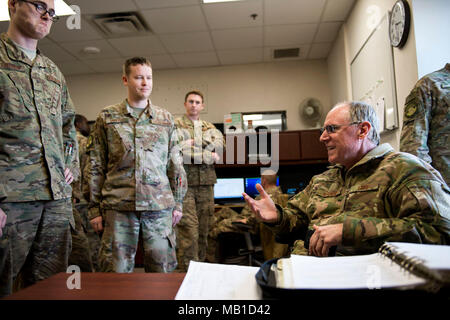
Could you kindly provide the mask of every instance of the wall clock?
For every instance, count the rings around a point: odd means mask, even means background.
[[[408,37],[410,26],[410,19],[411,19],[409,6],[406,0],[399,0],[393,5],[390,17],[389,30],[389,34],[391,46],[400,48],[405,44]]]

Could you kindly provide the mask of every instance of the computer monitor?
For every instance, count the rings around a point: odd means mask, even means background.
[[[244,201],[242,194],[245,190],[244,185],[244,178],[218,178],[216,183],[214,186],[214,198],[216,203],[239,202]]]
[[[260,194],[259,193],[256,188],[256,184],[258,183],[261,184],[261,178],[259,177],[252,177],[250,178],[245,178],[245,192],[250,196],[253,198]],[[277,186],[279,186],[279,177],[277,177]]]

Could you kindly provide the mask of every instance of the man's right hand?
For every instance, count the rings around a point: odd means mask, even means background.
[[[265,191],[263,187],[259,184],[256,184],[256,188],[259,192],[261,199],[259,200],[252,199],[250,196],[245,193],[243,193],[244,198],[250,208],[258,219],[264,222],[273,223],[277,222],[278,218],[277,210],[274,203],[270,197]]]
[[[7,216],[4,211],[0,208],[0,237],[1,237],[3,233],[2,229],[4,228],[6,224]]]
[[[93,218],[90,222],[95,232],[99,234],[100,233],[103,231],[103,225],[102,216],[98,216],[98,217]]]

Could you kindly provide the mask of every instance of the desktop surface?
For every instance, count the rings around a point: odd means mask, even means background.
[[[80,289],[68,289],[67,282],[73,283],[68,278],[75,274],[65,273],[59,273],[10,295],[4,300],[173,300],[186,274],[184,273],[97,273],[80,273]]]

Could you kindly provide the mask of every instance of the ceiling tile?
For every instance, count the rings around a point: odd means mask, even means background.
[[[150,35],[148,36],[130,37],[113,39],[109,39],[108,42],[123,56],[129,56],[154,54],[158,54],[167,53],[159,39],[156,36]]]
[[[75,56],[80,59],[89,59],[112,58],[119,58],[120,56],[118,52],[105,40],[99,40],[95,41],[85,41],[81,42],[65,43],[61,44],[61,46]],[[89,54],[82,51],[86,47],[95,47],[100,49],[100,53],[96,54]]]
[[[172,55],[172,56],[176,63],[178,67],[184,68],[193,67],[202,67],[213,66],[218,65],[219,62],[215,53],[216,52],[202,52],[200,53],[192,53],[176,54]]]
[[[250,48],[246,49],[238,49],[222,51],[218,51],[218,55],[221,63],[225,65],[241,64],[252,63],[256,63],[263,62],[264,58],[264,52],[263,48]]]
[[[173,59],[168,55],[150,55],[149,59],[152,65],[152,69],[154,70],[163,69],[170,69],[175,68],[177,67]]]
[[[264,5],[264,23],[268,25],[288,24],[309,23],[319,22],[325,4],[325,0],[265,0]]]
[[[42,43],[40,42],[38,46],[39,50],[46,56],[55,62],[66,61],[77,61],[77,58],[73,55],[69,53],[58,45],[56,44],[46,43]]]
[[[333,42],[337,35],[342,22],[328,22],[324,23],[320,23],[318,31],[314,39],[314,42]]]
[[[263,17],[262,0],[254,0],[254,1],[218,3],[207,4],[203,5],[203,10],[210,28],[214,30],[217,29],[247,27],[262,26]],[[250,16],[257,13],[257,17],[254,19]]]
[[[85,19],[81,19],[80,29],[70,29],[68,28],[64,19],[62,19],[57,23],[53,24],[51,31],[48,37],[55,41],[59,42],[63,42],[84,41],[89,40],[102,39],[102,34],[93,27]]]
[[[195,52],[208,51],[212,51],[214,50],[213,46],[209,32],[196,32],[192,33],[175,34],[161,35],[160,37],[161,41],[170,53]]]
[[[2,33],[7,31],[9,26],[9,21],[1,21],[0,24],[0,32]]]
[[[56,42],[52,40],[48,37],[48,36],[38,41],[38,48],[42,43],[42,45],[44,44],[48,45],[47,44],[49,45],[50,44],[56,44]]]
[[[328,0],[325,9],[322,19],[322,21],[345,21],[345,20],[348,16],[355,2],[355,0]]]
[[[167,8],[141,11],[144,18],[153,31],[158,34],[162,34],[180,32],[203,31],[207,31],[207,26],[202,12],[199,6],[190,6],[186,7]]]
[[[264,61],[269,62],[278,61],[297,60],[306,59],[306,58],[310,49],[310,45],[306,44],[294,44],[289,46],[269,47],[264,48]],[[273,55],[273,51],[276,49],[290,49],[293,48],[298,48],[300,49],[298,57],[274,59]]]
[[[126,58],[134,56],[150,57],[154,69],[165,69],[238,64],[265,61],[281,61],[273,59],[273,50],[300,47],[300,58],[285,58],[280,60],[311,59],[319,59],[327,56],[330,51],[331,44],[339,33],[339,29],[353,8],[355,0],[248,0],[237,2],[204,4],[199,0],[67,0],[68,4],[79,5],[81,12],[81,29],[70,30],[69,17],[64,17],[53,25],[50,35],[39,41],[39,48],[59,65],[66,64],[63,68],[70,74],[112,72],[119,69]],[[120,12],[137,11],[154,33],[137,33],[130,35],[111,38],[98,29],[91,20],[96,14]],[[96,46],[102,50],[98,55],[85,54],[81,50],[86,46]],[[0,22],[0,33],[8,30],[9,21]],[[258,14],[255,19],[250,18],[253,13]]]
[[[316,44],[312,44],[311,49],[308,55],[308,59],[322,59],[327,57],[330,51],[332,43],[314,43]]]
[[[88,74],[96,72],[81,61],[68,61],[70,62],[59,63],[58,66],[61,70],[62,72],[65,76],[81,74]]]
[[[150,0],[152,1],[146,0],[133,0],[140,9],[153,9],[158,8],[173,7],[191,5],[195,5],[199,3],[199,1],[197,0]]]
[[[122,58],[115,58],[111,59],[97,59],[85,60],[85,64],[91,68],[95,71],[101,73],[108,73],[112,72],[121,73],[122,71],[122,67],[126,59]]]
[[[261,26],[257,28],[243,28],[237,29],[215,30],[211,32],[216,49],[220,50],[223,49],[248,48],[261,47],[263,46],[263,30]]]
[[[104,0],[66,0],[66,3],[72,5],[78,5],[80,8],[82,14],[99,14],[120,12],[129,11],[136,11],[137,9],[136,5],[134,4],[133,0],[122,0],[118,1]]]
[[[275,46],[292,44],[299,43],[310,43],[313,39],[314,34],[317,28],[317,24],[301,24],[297,25],[288,25],[270,26],[264,28],[264,44],[267,46]]]

